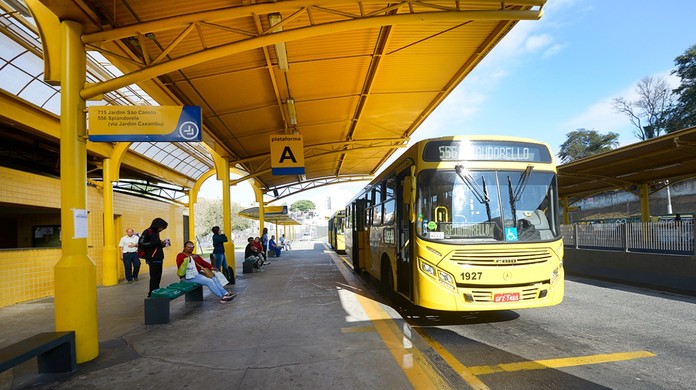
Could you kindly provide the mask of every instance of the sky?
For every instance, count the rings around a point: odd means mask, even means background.
[[[521,21],[463,81],[416,131],[412,136],[411,143],[422,139],[455,134],[509,135],[533,138],[548,143],[555,155],[569,132],[582,128],[602,133],[617,132],[621,146],[638,142],[628,118],[612,109],[612,100],[621,96],[629,101],[636,100],[636,85],[646,76],[663,77],[675,88],[680,81],[670,73],[675,69],[674,59],[696,43],[696,30],[693,26],[696,15],[696,1],[692,0],[548,0],[539,21]],[[329,186],[304,192],[276,202],[289,205],[298,200],[308,199],[322,204],[327,193],[333,194],[332,209],[336,210],[353,197],[366,183]],[[231,199],[245,206],[255,200],[250,185],[243,183],[231,189]],[[221,198],[221,185],[213,178],[204,184],[200,197]]]

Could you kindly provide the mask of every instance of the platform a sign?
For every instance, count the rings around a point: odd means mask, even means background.
[[[304,159],[304,154],[303,139],[301,135],[274,135],[270,137],[271,163],[272,175],[300,175],[305,174]]]
[[[88,132],[90,141],[99,142],[200,142],[202,137],[201,126],[201,110],[199,106],[93,106],[88,108],[89,117],[88,121],[89,127]]]

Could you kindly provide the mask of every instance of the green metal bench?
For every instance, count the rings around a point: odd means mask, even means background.
[[[0,349],[0,372],[3,372],[32,358],[37,357],[39,373],[50,373],[71,372],[75,371],[77,367],[75,345],[75,331],[65,331],[63,332],[47,332],[37,334]]]
[[[144,299],[144,316],[146,325],[159,324],[165,324],[170,322],[170,301],[184,295],[186,302],[203,300],[203,294],[202,285],[191,282],[180,281],[169,285],[165,288],[157,289],[151,292],[151,297]]]

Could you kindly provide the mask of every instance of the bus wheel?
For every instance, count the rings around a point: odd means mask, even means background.
[[[394,286],[393,278],[393,274],[390,266],[387,262],[383,263],[382,276],[382,286],[384,291],[384,295],[389,301],[392,305],[396,304],[396,296]]]

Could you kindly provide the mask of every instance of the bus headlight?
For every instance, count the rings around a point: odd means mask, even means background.
[[[558,279],[559,275],[559,268],[555,268],[551,273],[550,282],[551,285],[555,284]]]
[[[434,278],[435,278],[436,275],[435,268],[429,264],[422,260],[420,260],[420,267],[423,272],[429,275]]]
[[[419,257],[419,267],[422,272],[436,280],[454,291],[456,286],[454,276],[446,271],[439,269],[427,262],[423,259]]]
[[[445,271],[439,269],[438,273],[438,277],[439,281],[448,287],[454,290],[455,288],[455,284],[454,277],[449,273]]]

